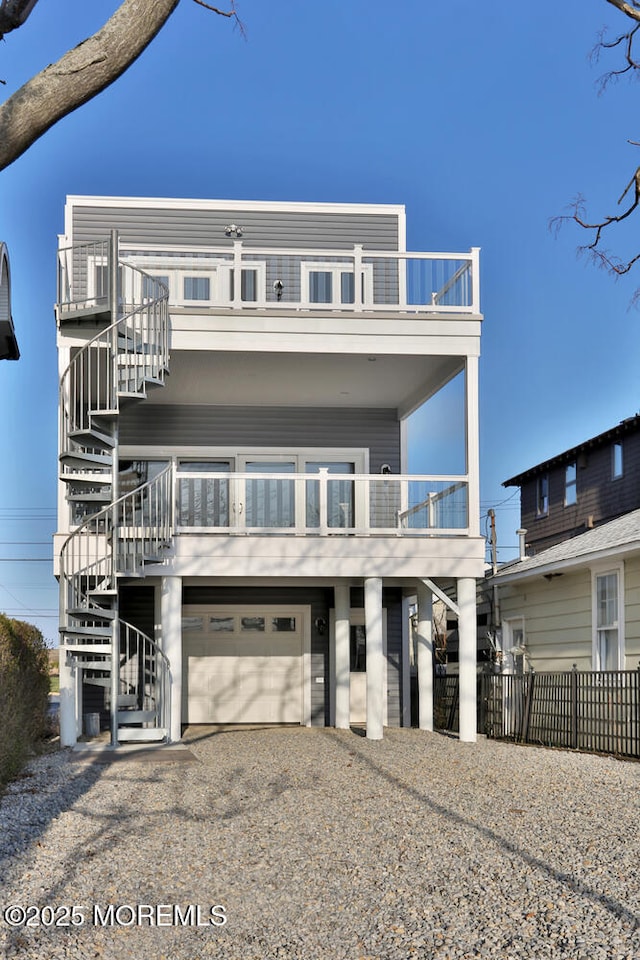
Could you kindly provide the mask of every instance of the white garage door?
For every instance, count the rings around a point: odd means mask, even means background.
[[[302,608],[288,609],[260,606],[238,608],[204,607],[183,607],[183,720],[188,723],[304,723],[303,688],[304,681],[303,656],[304,617]]]

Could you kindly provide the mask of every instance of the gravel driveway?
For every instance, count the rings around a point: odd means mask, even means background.
[[[0,800],[0,908],[15,907],[0,924],[0,954],[4,957],[51,958],[264,960],[268,958],[375,960],[439,958],[638,958],[640,954],[640,877],[639,862],[640,764],[480,740],[475,746],[415,730],[386,730],[383,742],[370,742],[353,732],[297,728],[193,728],[185,738],[194,762],[95,762],[95,753],[77,761],[66,751],[38,758]]]

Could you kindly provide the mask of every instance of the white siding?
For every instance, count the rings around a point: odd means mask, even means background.
[[[591,669],[592,661],[591,604],[591,575],[588,569],[574,573],[568,573],[548,581],[541,577],[522,583],[518,583],[501,588],[501,615],[503,620],[524,616],[525,639],[528,657],[528,665],[537,671],[560,670],[570,670],[575,662],[579,669]]]

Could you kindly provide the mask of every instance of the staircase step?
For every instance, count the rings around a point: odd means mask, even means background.
[[[102,599],[112,598],[117,597],[117,588],[109,588],[95,587],[95,588],[87,590],[87,596]]]
[[[158,742],[164,740],[167,736],[167,728],[154,728],[118,727],[118,742]]]
[[[110,482],[110,474],[97,472],[75,473],[68,473],[63,470],[59,476],[60,480],[67,483],[81,483],[88,486],[107,486]]]
[[[112,496],[110,491],[103,491],[101,492],[92,492],[68,494],[66,498],[68,502],[107,503],[111,502]]]
[[[107,627],[70,625],[65,627],[60,627],[60,633],[69,637],[82,638],[86,637],[96,639],[105,638],[105,640],[110,640],[112,635],[112,627]]]
[[[153,722],[156,718],[156,714],[154,710],[126,710],[119,710],[117,716],[119,724],[133,724],[149,722]]]
[[[86,660],[81,663],[84,670],[98,670],[110,674],[111,670],[109,660],[100,661],[100,660],[88,661]],[[91,682],[99,685],[110,686],[110,676],[108,677],[93,678],[87,677],[85,678],[86,682]]]
[[[115,440],[112,436],[94,428],[87,428],[89,429],[74,431],[69,434],[70,439],[81,444],[86,447],[100,447],[106,450],[111,449],[115,446]]]
[[[78,607],[67,610],[68,616],[78,619],[98,620],[109,621],[115,619],[116,615],[116,611],[108,608],[86,607]]]
[[[103,408],[105,409],[96,408],[88,410],[88,415],[91,421],[95,421],[97,423],[104,420],[110,423],[117,419],[120,411],[116,408]]]
[[[66,467],[85,469],[93,467],[102,467],[107,468],[112,466],[112,459],[111,455],[105,454],[94,454],[79,452],[62,452],[59,457],[59,461]],[[76,475],[75,480],[84,479]]]
[[[110,652],[110,647],[106,644],[92,644],[88,643],[84,644],[76,644],[64,643],[64,650],[74,656],[88,655],[103,654],[108,655]]]
[[[137,707],[138,699],[136,695],[132,694],[119,694],[117,700],[117,707],[130,707],[132,708]]]

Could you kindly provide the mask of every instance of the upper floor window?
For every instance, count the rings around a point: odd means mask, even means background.
[[[210,280],[209,276],[198,275],[194,276],[185,276],[183,279],[183,296],[185,301],[208,301],[211,299],[210,290]]]
[[[345,263],[322,263],[302,262],[302,294],[309,304],[323,304],[346,305],[355,303],[356,279],[352,265]],[[361,266],[360,279],[360,300],[365,305],[371,304],[373,295],[371,265],[365,264]]]
[[[546,474],[537,478],[536,505],[536,512],[538,516],[547,516],[549,509],[549,482],[548,475]]]
[[[617,442],[614,442],[612,449],[612,479],[620,478],[623,474],[624,465],[623,460],[623,445],[621,441]]]
[[[576,462],[566,465],[565,474],[565,506],[575,505],[577,501],[577,479]]]

